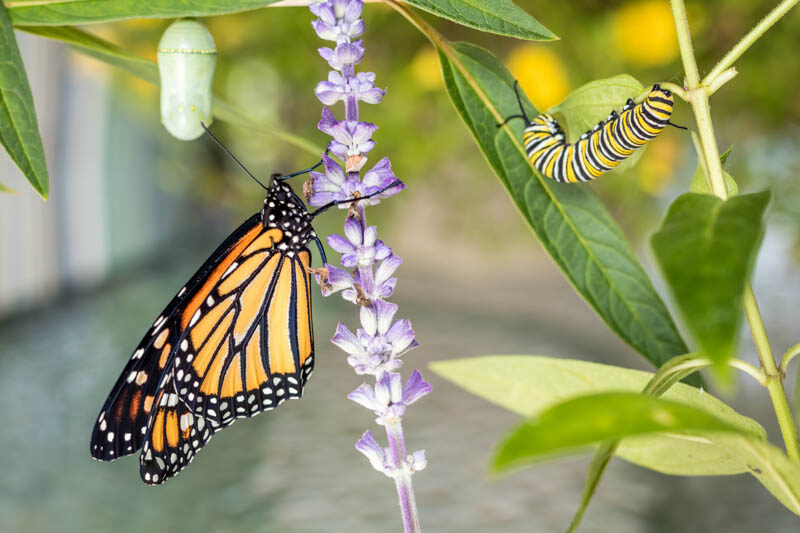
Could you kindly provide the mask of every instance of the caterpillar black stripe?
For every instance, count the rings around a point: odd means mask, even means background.
[[[506,121],[515,118],[523,118],[527,124],[523,136],[527,155],[534,167],[545,176],[560,182],[576,183],[590,181],[617,166],[637,149],[656,137],[668,125],[673,109],[673,97],[671,92],[655,84],[645,100],[638,105],[630,98],[620,112],[612,111],[607,118],[585,133],[573,144],[567,143],[563,130],[553,116],[545,113],[529,120],[525,114],[518,91],[518,84],[514,83],[522,114],[509,117]]]

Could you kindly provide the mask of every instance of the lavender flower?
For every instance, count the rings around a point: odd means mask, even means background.
[[[316,276],[325,296],[341,291],[343,298],[360,306],[360,327],[354,332],[340,322],[331,341],[347,354],[347,360],[357,374],[375,376],[374,385],[364,383],[348,395],[349,399],[375,412],[377,423],[386,429],[388,447],[382,447],[368,429],[355,446],[375,469],[394,479],[400,502],[405,532],[420,531],[411,479],[412,474],[425,468],[426,461],[424,449],[407,454],[401,423],[408,407],[430,392],[432,388],[415,369],[405,384],[398,371],[402,364],[401,356],[418,345],[409,320],[395,318],[399,306],[385,300],[393,294],[398,279],[392,276],[403,261],[378,236],[378,228],[366,224],[365,208],[397,194],[406,187],[395,177],[388,158],[381,159],[361,176],[368,154],[375,146],[372,136],[377,129],[377,125],[359,120],[359,102],[378,104],[386,91],[375,86],[375,74],[365,72],[355,73],[355,66],[363,61],[365,51],[361,40],[354,40],[363,34],[362,0],[328,0],[311,6],[309,10],[318,18],[311,24],[320,38],[336,42],[336,47],[322,47],[318,51],[331,67],[327,80],[317,83],[315,94],[324,105],[318,128],[332,137],[328,152],[344,161],[344,167],[326,154],[321,171],[312,172],[304,191],[309,205],[317,206],[340,201],[339,207],[347,210],[343,236],[333,235],[328,238],[329,247],[341,254],[341,268],[327,264]],[[340,101],[344,101],[345,117],[340,122],[329,108]],[[364,198],[353,203],[352,198]]]

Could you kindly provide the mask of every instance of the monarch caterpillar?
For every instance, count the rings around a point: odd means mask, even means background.
[[[160,105],[162,123],[173,136],[182,140],[193,140],[203,133],[201,122],[210,124],[212,120],[212,99],[211,86],[216,63],[217,52],[213,38],[205,26],[196,20],[190,19],[179,19],[171,24],[165,31],[159,43],[157,52],[161,89]]]
[[[633,99],[628,99],[620,112],[612,111],[607,118],[585,133],[573,144],[567,143],[563,130],[553,116],[543,113],[531,120],[527,116],[521,102],[518,83],[514,86],[521,114],[508,117],[500,126],[515,118],[522,118],[527,123],[523,135],[527,156],[536,169],[546,177],[556,181],[573,183],[590,181],[618,165],[636,150],[654,138],[668,125],[673,107],[673,97],[671,92],[655,84],[643,102],[636,104]]]
[[[216,432],[231,424],[237,418],[250,417],[278,406],[287,399],[299,398],[314,366],[313,326],[311,317],[310,254],[307,244],[314,239],[319,249],[323,265],[326,261],[324,250],[311,224],[314,217],[335,205],[366,199],[403,184],[398,180],[373,193],[346,200],[330,202],[310,213],[285,180],[316,169],[322,162],[308,169],[283,176],[273,175],[268,187],[244,170],[267,191],[262,209],[244,222],[214,252],[168,304],[144,336],[110,392],[95,423],[90,444],[91,456],[107,462],[140,450],[140,476],[147,485],[160,484],[181,471]],[[241,163],[220,142],[220,146],[244,169]]]

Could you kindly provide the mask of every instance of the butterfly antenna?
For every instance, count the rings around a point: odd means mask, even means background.
[[[209,129],[201,120],[201,126],[217,145],[251,178],[263,188],[268,191],[268,187],[266,186],[251,173],[239,160]]]

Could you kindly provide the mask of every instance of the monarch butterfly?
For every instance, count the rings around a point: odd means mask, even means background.
[[[160,105],[162,122],[171,135],[179,139],[189,141],[197,138],[204,132],[200,122],[210,123],[212,119],[212,95],[211,88],[217,57],[217,52],[213,38],[205,26],[195,19],[179,19],[171,24],[165,31],[159,43],[157,56],[159,69],[161,90]]]
[[[545,113],[539,115],[532,120],[528,118],[522,105],[518,82],[514,86],[521,114],[508,117],[500,126],[515,118],[523,118],[527,124],[523,135],[527,156],[536,169],[545,176],[559,182],[573,183],[590,181],[618,165],[636,150],[654,138],[668,125],[673,107],[673,97],[671,92],[655,84],[644,101],[636,105],[633,99],[628,99],[620,112],[612,111],[607,118],[582,135],[575,144],[567,144],[563,130],[553,116]]]
[[[232,423],[235,418],[248,417],[273,409],[289,398],[299,398],[313,369],[314,351],[310,285],[310,252],[307,245],[313,239],[318,245],[323,265],[326,261],[324,250],[311,224],[313,218],[331,207],[369,198],[401,184],[398,179],[380,190],[351,199],[331,202],[310,213],[285,180],[316,169],[322,162],[308,169],[283,176],[274,174],[266,187],[245,169],[267,192],[262,209],[244,222],[212,254],[163,310],[136,348],[106,400],[94,426],[90,446],[92,457],[106,462],[140,450],[140,476],[147,485],[160,484],[183,469],[216,432]],[[244,169],[242,165],[220,142],[220,146]]]

